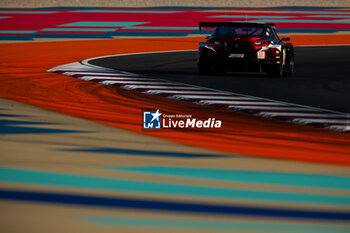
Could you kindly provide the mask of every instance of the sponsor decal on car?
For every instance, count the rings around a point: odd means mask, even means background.
[[[229,58],[244,58],[244,54],[231,54],[230,53]]]
[[[257,54],[257,59],[265,59],[265,51],[258,51]]]

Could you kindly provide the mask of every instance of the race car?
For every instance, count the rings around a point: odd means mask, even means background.
[[[204,28],[216,28],[211,36],[206,37],[207,41],[199,43],[198,64],[199,73],[204,75],[217,74],[223,74],[228,71],[235,72],[266,72],[268,75],[281,77],[291,75],[294,71],[295,67],[294,52],[293,45],[283,41],[290,41],[290,38],[279,38],[276,32],[274,24],[268,23],[242,22],[199,22],[200,31]]]

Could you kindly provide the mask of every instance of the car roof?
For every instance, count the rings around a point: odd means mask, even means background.
[[[232,21],[228,22],[199,22],[199,26],[200,30],[204,27],[212,27],[225,26],[248,27],[256,27],[267,28],[271,28],[275,29],[275,24],[270,23],[254,22],[237,22]]]

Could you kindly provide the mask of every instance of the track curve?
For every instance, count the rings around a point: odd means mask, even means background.
[[[288,102],[333,110],[348,113],[350,112],[350,80],[349,76],[350,52],[350,46],[344,46],[330,47],[295,47],[296,65],[296,71],[293,76],[285,78],[274,78],[268,77],[263,74],[239,73],[228,74],[220,76],[200,76],[197,71],[196,62],[197,51],[186,51],[166,53],[167,52],[144,54],[139,54],[123,56],[112,56],[94,59],[89,61],[90,64],[111,68],[163,79],[222,90]]]

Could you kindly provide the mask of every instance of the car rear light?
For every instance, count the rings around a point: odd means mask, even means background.
[[[222,42],[218,41],[214,41],[208,40],[207,44],[210,46],[217,47],[222,47]]]
[[[267,41],[257,41],[252,43],[256,44],[254,45],[267,45],[268,44]]]

